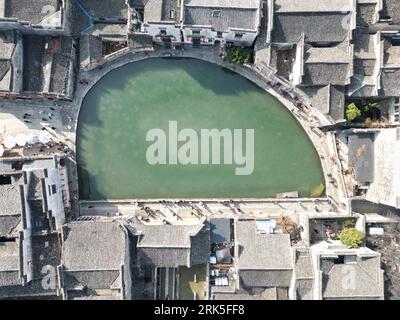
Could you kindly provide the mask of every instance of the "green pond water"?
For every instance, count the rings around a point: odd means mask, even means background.
[[[312,189],[324,180],[319,158],[311,142],[295,118],[273,97],[243,77],[213,64],[192,59],[163,59],[159,58],[133,63],[112,71],[100,80],[83,100],[77,135],[77,156],[81,199],[91,200],[108,199],[157,198],[257,198],[274,197],[279,192],[298,191],[301,196],[309,196]],[[178,130],[190,128],[199,133],[201,129],[243,129],[243,138],[245,129],[254,129],[254,171],[249,175],[235,175],[236,164],[180,164],[150,165],[146,158],[147,149],[152,143],[145,140],[149,129],[162,128],[168,136],[169,121],[177,121]],[[178,149],[183,143],[178,144]]]

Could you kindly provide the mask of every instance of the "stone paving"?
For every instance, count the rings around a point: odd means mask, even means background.
[[[136,216],[146,223],[153,224],[171,223],[174,224],[192,224],[197,222],[205,217],[225,217],[229,218],[238,217],[277,218],[282,215],[290,217],[294,221],[299,223],[298,217],[300,213],[306,213],[310,216],[317,216],[321,215],[328,216],[338,216],[337,208],[330,202],[326,199],[286,199],[284,200],[264,200],[256,201],[249,200],[241,202],[237,201],[224,201],[220,200],[204,201],[197,200],[189,201],[185,201],[173,200],[164,202],[151,200],[147,201],[128,202],[126,201],[81,201],[81,215],[95,218],[101,218],[105,217],[110,218],[128,219]]]
[[[331,204],[328,211],[334,210],[347,213],[347,196],[341,171],[340,163],[338,159],[334,133],[324,134],[317,128],[321,125],[325,125],[330,122],[316,110],[307,106],[307,101],[289,84],[279,79],[273,75],[273,71],[264,66],[260,67],[235,65],[221,59],[219,48],[211,47],[207,48],[183,50],[168,50],[164,49],[132,51],[116,57],[112,60],[87,71],[81,71],[78,77],[78,81],[74,101],[26,101],[18,102],[20,107],[15,108],[16,102],[0,101],[1,111],[0,115],[6,118],[5,124],[6,128],[0,128],[0,130],[7,130],[8,133],[21,132],[27,133],[40,130],[43,125],[41,121],[41,115],[47,115],[50,111],[53,115],[50,123],[55,129],[52,133],[56,139],[65,143],[71,150],[73,155],[75,151],[75,143],[80,107],[86,94],[97,81],[110,71],[126,64],[145,59],[163,57],[185,57],[199,59],[217,64],[240,74],[268,92],[278,99],[298,120],[311,139],[320,157],[326,181],[326,194]],[[23,114],[29,111],[35,120],[28,124],[23,121]],[[73,197],[77,198],[78,186],[77,179],[73,179],[71,189],[76,192]],[[297,98],[292,95],[300,96],[305,108],[297,108],[296,103]],[[267,206],[262,206],[258,214],[271,214]],[[95,209],[106,216],[108,206],[103,203],[104,209]],[[91,214],[83,204],[81,214]],[[314,210],[313,204],[308,210]],[[125,211],[124,206],[118,210]],[[293,207],[292,212],[297,210]],[[275,84],[271,85],[272,80]]]

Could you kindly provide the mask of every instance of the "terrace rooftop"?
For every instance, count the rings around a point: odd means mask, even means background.
[[[400,24],[400,2],[397,0],[384,0],[383,3],[383,9],[381,12],[381,17],[389,17],[391,18],[393,23],[396,24]]]
[[[351,0],[275,0],[275,8],[277,12],[335,12],[339,12],[352,11],[353,9]]]

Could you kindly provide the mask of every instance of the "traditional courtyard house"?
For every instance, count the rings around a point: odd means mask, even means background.
[[[71,1],[61,0],[30,0],[27,6],[27,2],[18,0],[2,0],[0,3],[0,30],[10,30],[12,29],[20,31],[45,35],[52,34],[62,34],[65,30],[68,22],[65,17],[70,5]]]
[[[314,299],[331,300],[346,300],[350,299],[359,300],[382,300],[384,296],[384,272],[380,267],[381,255],[366,247],[353,249],[345,246],[332,245],[325,243],[315,245],[312,249],[316,273],[316,284],[314,292]]]
[[[393,208],[393,210],[398,209],[400,204],[400,184],[398,183],[400,176],[400,171],[396,164],[400,155],[399,143],[400,139],[400,130],[397,128],[357,128],[343,131],[338,137],[340,156],[345,174],[344,176],[350,195],[362,198],[374,203],[388,206]]]
[[[70,25],[67,18],[71,9],[71,1],[55,0],[33,0],[28,3],[18,0],[2,0],[0,6],[0,94],[8,99],[21,98],[28,99],[37,98],[54,99],[59,98],[72,99],[73,95],[75,77],[76,47],[75,40],[71,37],[66,36],[70,30]]]
[[[394,23],[388,12],[388,8],[394,14],[393,8],[394,2],[380,0],[357,3],[358,14],[357,19],[357,29],[354,34],[354,75],[351,83],[347,89],[347,97],[353,101],[356,100],[368,99],[379,102],[379,108],[382,116],[393,123],[398,123],[399,119],[399,93],[395,84],[398,80],[398,52],[396,51],[399,46],[398,41],[399,37],[398,30],[392,25],[388,25]]]
[[[181,44],[182,40],[180,27],[181,17],[182,0],[129,0],[130,12],[130,18],[129,22],[131,30],[137,33],[151,36],[154,42],[158,44],[161,44],[168,48]]]
[[[347,96],[352,99],[356,99],[359,97],[371,97],[379,95],[379,91],[380,63],[381,63],[380,56],[381,47],[379,36],[375,33],[371,32],[372,26],[379,22],[380,16],[379,12],[380,12],[382,5],[382,0],[375,0],[371,1],[357,1],[357,10],[356,29],[353,33],[354,53],[354,75],[350,84],[347,89]]]
[[[79,48],[80,48],[80,63],[81,69],[92,65],[95,65],[102,60],[103,56],[103,47],[102,38],[94,36],[90,34],[81,35]]]
[[[282,234],[268,233],[262,220],[237,220],[235,223],[235,248],[236,266],[239,278],[237,292],[243,294],[243,290],[265,298],[263,299],[282,300],[289,298],[289,290],[291,286],[294,268],[291,243],[289,234]]]
[[[128,11],[128,4],[126,0],[103,1],[104,0],[79,0],[80,5],[79,7],[87,24],[82,31],[82,34],[89,34],[97,37],[101,37],[105,42],[126,42],[127,33]]]
[[[152,289],[150,295],[152,299],[170,299],[174,300],[179,298],[180,286],[185,285],[181,273],[190,273],[191,268],[200,265],[204,265],[208,263],[209,245],[209,231],[205,221],[192,225],[145,225],[137,220],[132,226],[132,233],[136,240],[136,255],[134,268],[137,279],[133,278],[133,287],[135,292],[135,283],[145,285],[146,269],[148,276],[147,283],[151,285]],[[206,267],[203,272],[206,273]]]
[[[0,95],[4,95],[8,93],[19,93],[22,88],[22,63],[23,65],[22,56],[23,58],[22,50],[23,52],[22,38],[17,32],[13,31],[0,31]]]
[[[383,95],[390,98],[390,102],[386,111],[388,119],[393,123],[400,123],[400,102],[399,104],[400,90],[399,86],[400,78],[400,33],[395,31],[383,31],[376,34],[380,39],[380,59],[381,63],[380,68],[380,81],[379,86]]]
[[[184,0],[182,22],[182,29],[185,44],[189,44],[195,47],[202,45],[213,45],[217,43],[224,43],[239,46],[252,46],[259,32],[261,16],[261,0],[234,0],[230,1],[222,0]]]
[[[61,265],[58,269],[63,298],[66,299],[129,299],[131,284],[129,264],[129,246],[127,237],[127,233],[123,226],[118,223],[109,221],[101,222],[73,222],[63,227],[63,248]]]
[[[22,216],[24,203],[23,192],[23,173],[13,173],[10,171],[2,171],[0,174],[0,193],[1,197],[0,204],[0,237],[14,236],[18,235],[22,221]]]
[[[72,99],[74,90],[76,54],[76,42],[70,37],[54,37],[31,35],[26,35],[23,37],[24,45],[24,53],[29,53],[23,55],[24,65],[23,72],[24,78],[22,90],[25,96],[43,96],[51,98],[59,98]]]
[[[353,73],[353,54],[352,33],[356,26],[356,1],[350,0],[342,0],[334,1],[270,0],[268,4],[268,11],[266,27],[267,31],[266,39],[269,52],[263,62],[274,68],[277,74],[298,86],[310,96],[312,104],[322,112],[336,121],[341,120],[344,114],[345,86],[350,84]]]
[[[54,159],[45,159],[28,162],[23,170],[15,170],[3,163],[0,174],[0,192],[1,196],[0,209],[0,297],[15,298],[31,298],[38,297],[57,298],[59,294],[57,267],[60,263],[61,251],[61,243],[58,232],[65,221],[65,215],[61,189],[61,182],[57,177],[58,169]]]
[[[380,266],[380,254],[362,245],[357,248],[352,248],[343,244],[339,239],[339,233],[351,223],[356,229],[365,233],[365,216],[356,214],[348,215],[339,214],[335,216],[333,213],[322,213],[318,214],[310,213],[305,213],[300,216],[302,228],[302,238],[305,244],[309,247],[308,254],[312,261],[309,265],[308,271],[309,275],[308,279],[312,282],[309,293],[309,299],[319,300],[362,299],[360,300],[371,299],[375,300],[383,299],[384,291],[384,284],[383,271]],[[299,259],[304,254],[300,253],[295,259]]]
[[[94,67],[103,61],[103,59],[109,58],[122,50],[127,49],[128,45],[128,23],[129,9],[127,0],[118,0],[110,1],[96,0],[92,1],[86,0],[80,0],[75,2],[74,20],[75,24],[72,28],[74,33],[80,36],[80,63],[82,68],[90,68]]]

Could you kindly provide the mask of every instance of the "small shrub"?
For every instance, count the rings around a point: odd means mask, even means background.
[[[325,185],[321,183],[321,184],[313,188],[310,194],[310,197],[316,198],[320,197],[324,194],[325,190]]]
[[[227,55],[229,62],[238,64],[242,64],[251,63],[252,61],[252,55],[253,53],[251,49],[246,48],[232,47],[234,48],[229,48],[227,51]]]
[[[361,110],[354,104],[356,103],[350,103],[346,108],[346,119],[349,123],[350,122],[354,121],[357,117],[361,116]]]
[[[352,218],[346,218],[343,222],[344,227],[347,228],[354,228],[356,224],[356,219]]]
[[[354,228],[344,228],[341,232],[339,236],[340,240],[344,245],[349,246],[352,248],[358,248],[363,242],[365,238],[365,237],[364,233]]]

